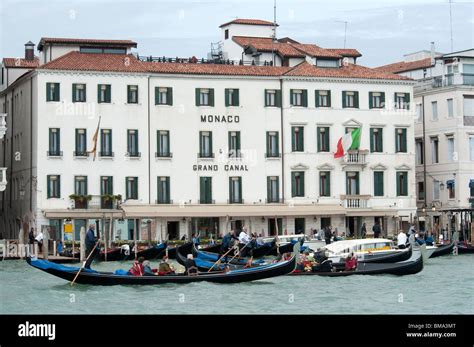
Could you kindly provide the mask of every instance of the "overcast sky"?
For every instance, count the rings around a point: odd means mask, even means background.
[[[189,56],[205,57],[210,49],[210,43],[220,40],[219,25],[235,18],[255,18],[273,20],[273,0],[139,0],[135,1],[113,0],[0,0],[0,57],[15,57],[24,55],[24,43],[30,40],[37,44],[42,36],[50,37],[132,39],[138,43],[138,53],[142,55],[190,57]],[[369,66],[376,66],[402,60],[403,54],[430,48],[430,41],[435,41],[437,51],[450,52],[449,0],[324,0],[277,0],[278,37],[288,36],[304,43],[312,43],[329,48],[344,47],[344,21],[348,22],[347,47],[357,48],[363,55],[359,63]],[[473,48],[474,9],[473,0],[453,0],[452,9],[454,41],[454,51]]]

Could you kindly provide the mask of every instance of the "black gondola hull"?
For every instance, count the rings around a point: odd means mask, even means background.
[[[450,244],[439,246],[433,253],[430,258],[433,258],[441,256],[446,255],[452,254],[454,246],[454,242],[451,242]]]

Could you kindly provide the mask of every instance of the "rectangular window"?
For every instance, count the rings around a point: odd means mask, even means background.
[[[138,177],[127,177],[125,178],[126,182],[126,200],[132,199],[133,200],[138,200]]]
[[[139,149],[138,134],[138,130],[136,129],[130,129],[128,130],[127,131],[127,155],[130,157],[140,157]]]
[[[330,171],[323,171],[319,173],[319,195],[323,197],[328,197],[331,195],[331,191],[330,186],[331,188],[330,179]]]
[[[329,90],[316,90],[315,93],[315,106],[318,107],[331,107],[331,91]]]
[[[229,157],[232,158],[239,158],[241,155],[240,135],[240,131],[229,131],[228,134],[228,143]]]
[[[243,203],[242,194],[242,178],[240,177],[229,177],[229,203]]]
[[[455,161],[454,142],[454,137],[450,136],[447,139],[447,160],[448,162],[452,162]]]
[[[109,84],[98,84],[98,103],[111,103],[111,85]]]
[[[356,91],[344,91],[342,92],[343,104],[343,108],[358,108],[359,106],[359,93]]]
[[[60,129],[58,128],[50,128],[49,131],[49,147],[48,156],[62,156],[61,150],[60,147]]]
[[[47,195],[48,199],[51,198],[59,198],[61,197],[60,190],[60,175],[48,175],[47,178]]]
[[[396,175],[396,184],[397,196],[408,196],[408,173],[406,172],[397,172]]]
[[[292,129],[292,151],[295,152],[303,152],[304,150],[304,127],[300,126],[293,126]]]
[[[419,165],[423,165],[424,161],[424,147],[423,140],[421,139],[416,139],[415,143],[416,145],[416,164]]]
[[[170,146],[170,132],[167,130],[158,130],[157,133],[157,157],[171,157]]]
[[[395,131],[396,152],[399,153],[406,153],[407,151],[407,129],[405,128],[396,128]]]
[[[225,37],[225,39],[226,41],[229,37],[229,29],[226,29],[224,33]]]
[[[171,87],[155,87],[155,105],[171,105],[173,104],[173,100],[172,89]]]
[[[74,191],[76,195],[79,195],[84,196],[88,195],[87,176],[75,176],[74,181]]]
[[[51,102],[56,102],[60,101],[60,84],[58,83],[46,83],[46,101]]]
[[[329,139],[330,133],[330,128],[328,127],[317,127],[317,140],[318,152],[329,152],[330,150],[330,137]]]
[[[379,108],[384,108],[385,102],[385,93],[383,92],[369,92],[369,107],[370,109]]]
[[[383,128],[371,128],[370,131],[370,144],[371,152],[383,152]]]
[[[101,129],[101,148],[100,153],[99,155],[103,157],[113,157],[112,146],[112,130],[110,129]]]
[[[433,183],[433,200],[439,200],[440,198],[440,181],[438,180],[434,180]]]
[[[279,177],[277,176],[268,176],[267,179],[267,203],[278,203],[280,202],[279,191]]]
[[[212,145],[212,132],[208,131],[200,131],[199,134],[200,143],[199,156],[201,158],[212,158],[214,157]]]
[[[214,106],[214,89],[205,88],[197,88],[195,89],[196,99],[196,106]]]
[[[464,117],[474,117],[474,96],[470,95],[464,95],[463,100],[463,113]]]
[[[409,109],[410,97],[410,93],[395,93],[395,108],[398,109]]]
[[[384,172],[382,171],[374,171],[374,196],[384,196]]]
[[[474,161],[474,136],[470,136],[469,139],[469,143],[470,159],[472,161]]]
[[[127,85],[127,103],[130,104],[138,104],[138,85]]]
[[[113,195],[113,177],[111,176],[101,176],[101,195]]]
[[[231,106],[239,106],[239,89],[225,89],[225,103],[226,107]]]
[[[86,84],[73,84],[72,87],[72,94],[73,92],[72,98],[73,102],[86,102]]]
[[[431,150],[432,160],[432,164],[437,163],[439,163],[439,141],[437,137],[432,137],[431,140]]]
[[[453,118],[454,116],[454,112],[453,99],[447,99],[448,118]]]
[[[417,185],[417,194],[418,200],[423,201],[425,200],[425,192],[424,183],[423,181],[419,181]]]
[[[77,156],[88,156],[87,145],[87,130],[85,129],[75,129],[75,151],[74,155]]]
[[[437,121],[438,119],[438,106],[436,101],[432,101],[434,102],[431,102],[432,108],[432,119],[433,121]]]
[[[423,113],[423,109],[421,104],[417,104],[416,107],[416,122],[421,122],[422,120]]]
[[[157,203],[160,204],[169,204],[171,203],[170,194],[170,177],[168,176],[162,176],[158,177],[158,196]]]
[[[447,182],[448,198],[451,199],[455,199],[455,181],[453,180],[448,180]]]
[[[292,179],[292,197],[304,197],[305,195],[305,187],[304,178],[305,174],[302,170],[298,172],[293,172],[291,173]]]
[[[290,104],[293,106],[307,107],[307,90],[291,89],[290,92]]]
[[[346,175],[346,194],[349,195],[359,195],[359,172],[347,172]]]
[[[212,177],[200,177],[200,199],[199,203],[202,204],[211,204],[213,203],[212,198]]]
[[[267,149],[266,153],[266,157],[278,157],[280,156],[279,149],[279,132],[273,131],[267,131],[266,144]]]
[[[281,90],[266,89],[265,92],[265,106],[268,107],[281,107]]]

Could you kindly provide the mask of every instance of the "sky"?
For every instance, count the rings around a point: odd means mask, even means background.
[[[132,39],[138,43],[137,52],[141,55],[180,57],[207,57],[212,42],[217,42],[221,38],[219,25],[236,18],[253,18],[273,20],[273,0],[65,0],[0,0],[0,57],[22,57],[24,53],[24,44],[30,40],[37,44],[41,37],[56,37],[118,39]],[[434,40],[437,51],[447,53],[451,51],[450,30],[450,11],[449,0],[277,0],[277,37],[290,37],[302,43],[313,43],[326,48],[344,47],[344,22],[348,21],[347,28],[346,47],[359,49],[363,56],[358,63],[368,66],[377,66],[403,60],[403,54],[430,49],[430,42]],[[452,0],[453,49],[457,51],[474,47],[474,0]]]

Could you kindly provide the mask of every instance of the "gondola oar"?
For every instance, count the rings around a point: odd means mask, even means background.
[[[248,243],[244,245],[245,246],[241,248],[243,249],[238,249],[238,252],[227,262],[229,263],[236,257],[241,254],[241,250],[242,252],[250,243],[249,241]]]
[[[71,283],[71,287],[72,285],[73,287],[74,283],[82,270],[90,257],[91,257],[92,254],[95,253],[96,249],[98,246],[100,242],[100,239],[99,239],[90,253],[84,262]]]
[[[209,272],[219,263],[220,263],[223,258],[234,249],[233,247],[231,248],[223,255],[216,261],[208,271]]]

